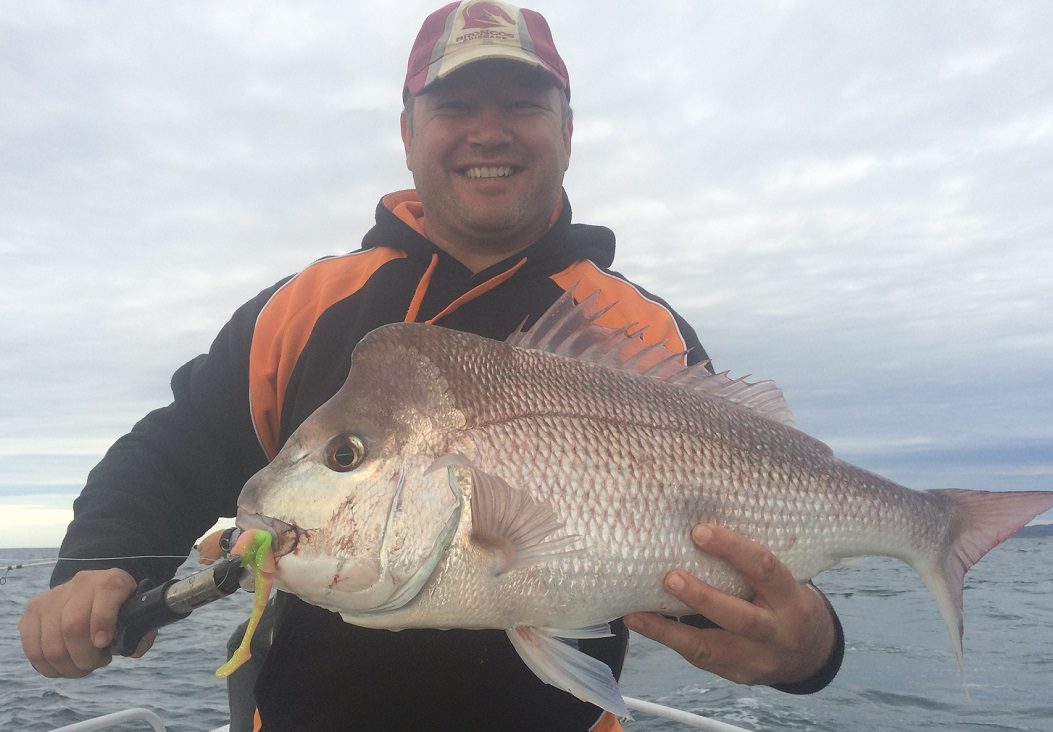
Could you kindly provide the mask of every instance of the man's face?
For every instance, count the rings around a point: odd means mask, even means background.
[[[561,194],[564,173],[568,168],[571,149],[572,122],[563,118],[562,93],[536,70],[516,62],[488,61],[469,65],[415,99],[412,120],[403,115],[402,132],[408,167],[411,171],[424,207],[429,235],[442,245],[466,246],[518,244],[520,249],[538,238],[546,229]]]

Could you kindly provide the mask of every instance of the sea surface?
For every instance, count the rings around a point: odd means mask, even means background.
[[[630,695],[706,715],[753,730],[1021,730],[1053,732],[1053,538],[1013,538],[987,556],[967,575],[965,594],[965,672],[960,673],[934,601],[913,571],[896,560],[872,558],[822,574],[816,581],[836,606],[848,637],[845,664],[833,684],[819,694],[799,698],[762,687],[740,687],[686,665],[674,652],[634,635],[622,687]],[[48,680],[37,675],[22,655],[16,624],[27,598],[47,588],[50,567],[10,570],[0,588],[0,731],[48,731],[58,726],[134,706],[147,707],[161,716],[172,731],[209,730],[226,722],[225,685],[212,674],[223,661],[228,633],[249,614],[252,596],[243,592],[198,609],[188,618],[164,629],[151,652],[139,661],[121,658],[84,680]],[[0,550],[0,577],[6,565],[54,557],[54,550]],[[684,729],[679,724],[640,715],[625,726],[631,732]],[[179,572],[184,576],[197,568],[192,559]],[[141,724],[118,727],[126,731],[146,728]]]

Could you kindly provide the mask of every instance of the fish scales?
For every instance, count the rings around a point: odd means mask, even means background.
[[[599,382],[595,365],[537,353],[487,349],[495,363],[510,362],[491,370],[494,376],[486,391],[468,385],[454,397],[475,433],[474,450],[482,469],[506,474],[511,482],[547,498],[555,496],[570,533],[601,536],[620,522],[633,521],[635,529],[656,529],[639,536],[640,550],[630,549],[638,559],[675,546],[677,551],[653,555],[656,563],[667,569],[670,561],[694,563],[702,576],[719,584],[730,581],[716,562],[701,565],[683,536],[698,520],[713,520],[775,547],[796,540],[802,549],[828,532],[807,530],[813,526],[854,536],[881,515],[872,483],[859,492],[852,489],[869,475],[829,457],[809,439],[795,441],[796,432],[709,397],[685,401],[682,389],[627,373],[605,370]],[[541,471],[507,449],[509,445],[545,446],[565,453],[539,455],[539,462],[551,468]],[[453,371],[467,344],[455,337],[444,339],[435,360]],[[580,490],[579,474],[605,476]],[[835,480],[807,480],[821,467]],[[530,388],[522,389],[516,375],[530,373]],[[840,558],[826,551],[827,565]],[[652,521],[640,527],[639,516],[648,516]],[[923,495],[910,492],[908,499],[923,499]],[[803,573],[808,578],[817,572],[807,567]],[[573,484],[578,492],[558,489]],[[790,512],[779,510],[779,504],[791,506]],[[505,461],[490,465],[490,457]]]
[[[960,659],[962,575],[980,556],[1053,502],[1053,493],[915,492],[836,458],[824,444],[788,425],[782,395],[771,385],[754,385],[671,365],[636,338],[597,327],[594,306],[565,297],[530,331],[502,343],[433,326],[397,323],[371,332],[355,350],[346,385],[299,427],[275,460],[247,484],[239,501],[239,525],[268,527],[277,536],[276,580],[288,590],[341,614],[346,621],[371,627],[503,628],[526,662],[544,680],[620,714],[625,710],[607,667],[586,672],[557,637],[586,637],[608,621],[634,611],[690,612],[661,587],[664,574],[678,566],[723,589],[746,597],[749,589],[726,565],[697,551],[688,534],[698,521],[727,526],[767,546],[802,581],[849,557],[879,553],[910,562],[934,593]]]

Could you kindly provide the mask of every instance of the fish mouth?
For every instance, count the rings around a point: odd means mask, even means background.
[[[301,532],[297,527],[275,518],[255,513],[239,508],[235,524],[243,530],[254,529],[268,531],[272,537],[272,549],[275,559],[295,551],[300,541]]]

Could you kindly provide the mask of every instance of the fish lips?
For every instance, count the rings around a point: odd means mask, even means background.
[[[301,537],[301,532],[297,527],[275,518],[248,511],[243,508],[239,508],[235,523],[241,530],[255,529],[267,531],[272,535],[272,550],[275,558],[291,553],[296,549]]]

